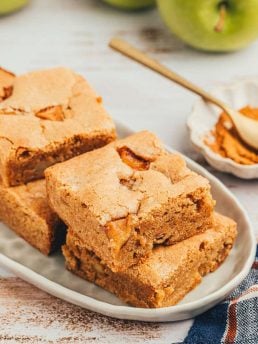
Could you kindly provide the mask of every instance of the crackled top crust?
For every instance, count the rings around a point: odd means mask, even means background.
[[[101,99],[91,88],[85,79],[71,70],[66,68],[54,68],[52,69],[32,72],[17,77],[9,76],[5,73],[4,78],[1,78],[1,69],[0,73],[0,158],[2,162],[9,159],[25,149],[32,151],[44,150],[49,149],[56,144],[68,140],[71,136],[80,135],[87,135],[89,136],[108,133],[114,131],[114,125],[111,119],[103,108]],[[7,96],[3,97],[3,89],[12,83]]]
[[[190,192],[198,187],[209,188],[209,184],[207,180],[191,171],[187,168],[185,162],[179,155],[167,153],[164,149],[162,144],[155,135],[147,131],[142,131],[127,138],[116,141],[100,149],[82,155],[52,167],[46,170],[46,179],[56,186],[68,191],[71,197],[83,207],[87,207],[91,213],[96,217],[101,225],[106,225],[108,222],[125,218],[129,215],[136,215],[141,219],[153,209],[161,206],[167,202],[169,198],[175,198],[179,195]],[[116,231],[112,227],[110,231]]]

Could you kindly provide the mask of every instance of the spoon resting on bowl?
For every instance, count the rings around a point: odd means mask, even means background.
[[[254,149],[258,149],[258,121],[247,117],[232,108],[206,91],[190,82],[150,57],[146,54],[142,52],[130,45],[126,42],[118,38],[114,38],[110,41],[109,46],[130,58],[140,63],[189,90],[195,93],[200,96],[205,100],[217,106],[229,115],[233,122],[239,134],[243,141]]]

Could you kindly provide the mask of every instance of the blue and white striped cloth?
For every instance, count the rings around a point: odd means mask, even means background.
[[[188,335],[182,344],[258,344],[258,249],[257,247],[256,259],[248,276],[226,300],[205,313],[195,318],[194,322],[188,333]]]

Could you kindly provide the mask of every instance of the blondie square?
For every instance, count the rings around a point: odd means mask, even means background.
[[[55,68],[50,70],[37,71],[15,77],[6,71],[0,70],[0,175],[2,184],[6,186],[18,185],[42,178],[45,168],[58,162],[63,161],[87,151],[103,146],[116,138],[114,124],[103,107],[101,98],[93,91],[85,79],[68,68]]]
[[[153,249],[149,257],[141,264],[134,266],[123,272],[112,272],[93,252],[81,247],[80,243],[72,229],[68,229],[67,241],[65,246],[63,246],[63,251],[66,261],[67,268],[76,274],[100,286],[113,293],[126,302],[134,306],[149,308],[164,307],[173,305],[177,303],[191,290],[200,283],[203,276],[217,269],[230,252],[236,236],[236,225],[234,221],[226,217],[216,214],[215,217],[215,224],[212,228],[201,234],[196,235],[172,246],[164,246],[160,245]]]
[[[151,252],[154,245],[159,244],[170,245],[202,232],[212,225],[213,218],[212,214],[214,205],[210,192],[210,186],[207,180],[191,171],[186,167],[185,162],[179,155],[167,153],[158,138],[150,132],[144,131],[124,139],[116,141],[100,149],[93,151],[52,167],[46,170],[47,191],[51,207],[74,232],[80,242],[80,246],[94,252],[113,271],[122,270],[137,263]]]
[[[59,247],[64,242],[65,234],[65,226],[54,212],[49,207],[47,203],[45,180],[38,180],[25,185],[7,188],[0,186],[0,221],[2,221],[9,227],[33,246],[43,253],[47,255]]]

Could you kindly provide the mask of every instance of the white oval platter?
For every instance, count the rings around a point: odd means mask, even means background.
[[[154,322],[175,321],[191,318],[207,310],[225,298],[247,275],[254,259],[256,246],[255,238],[246,212],[232,193],[217,179],[195,162],[185,157],[188,165],[191,169],[208,178],[211,184],[213,196],[217,201],[217,210],[224,214],[232,217],[237,221],[239,234],[235,245],[230,255],[217,271],[205,277],[199,286],[191,292],[178,304],[174,306],[156,309],[149,309],[137,308],[126,305],[113,295],[94,285],[72,274],[65,269],[63,256],[59,253],[46,258],[7,228],[4,224],[0,223],[0,263],[22,279],[59,298],[82,307],[114,318]],[[117,122],[118,133],[121,138],[134,132]]]

